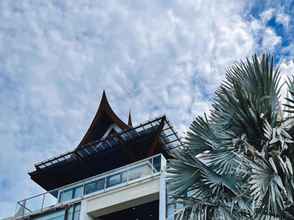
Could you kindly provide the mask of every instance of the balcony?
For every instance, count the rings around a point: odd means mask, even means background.
[[[31,215],[58,208],[69,204],[76,203],[86,198],[102,193],[108,192],[114,189],[128,185],[159,175],[164,168],[166,163],[163,155],[159,154],[149,158],[118,168],[96,176],[88,178],[72,184],[53,190],[28,198],[17,202],[17,207],[15,215],[16,218],[20,218]]]

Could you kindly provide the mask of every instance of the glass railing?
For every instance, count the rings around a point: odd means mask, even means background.
[[[130,184],[159,174],[162,169],[163,164],[165,164],[165,158],[160,154],[151,157],[125,166],[117,169],[115,169],[99,175],[85,179],[73,184],[28,198],[21,201],[17,202],[17,207],[15,217],[21,217],[44,211],[63,204],[73,202],[82,198],[112,190],[112,189]]]

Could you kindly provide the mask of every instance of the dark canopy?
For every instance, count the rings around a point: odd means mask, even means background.
[[[42,162],[35,165],[35,171],[29,173],[32,179],[46,190],[50,190],[56,188],[99,174],[148,157],[158,153],[163,153],[167,158],[171,149],[182,145],[173,129],[170,125],[165,116],[147,122],[135,127],[130,126],[132,125],[130,117],[128,125],[119,119],[112,110],[106,98],[105,92],[103,94],[99,108],[90,127],[81,142],[76,149],[72,151]],[[113,124],[120,128],[120,132],[113,131],[105,138],[105,134],[109,128]]]

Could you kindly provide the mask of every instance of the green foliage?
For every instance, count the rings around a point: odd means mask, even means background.
[[[259,58],[255,55],[251,59],[234,65],[227,70],[226,79],[216,92],[209,116],[202,117],[198,116],[193,121],[187,134],[185,148],[179,149],[174,153],[175,157],[169,161],[168,178],[168,184],[170,196],[179,207],[176,211],[175,215],[177,219],[240,219],[294,219],[294,207],[293,198],[294,192],[293,171],[294,149],[294,77],[288,80],[286,85],[288,89],[287,97],[281,97],[281,85],[279,68],[274,67],[273,58],[269,55],[263,55]]]

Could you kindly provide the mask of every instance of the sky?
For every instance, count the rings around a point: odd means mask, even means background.
[[[17,201],[42,191],[27,175],[35,163],[75,148],[90,124],[96,111],[104,88],[114,110],[123,120],[127,120],[128,113],[131,109],[134,124],[165,114],[178,131],[183,134],[195,116],[208,111],[215,90],[224,78],[226,69],[234,63],[258,53],[268,52],[274,54],[276,64],[280,66],[284,79],[294,73],[294,1],[214,0],[144,0],[137,1],[125,0],[46,0],[0,0],[0,7],[0,179],[0,219],[13,214]]]

